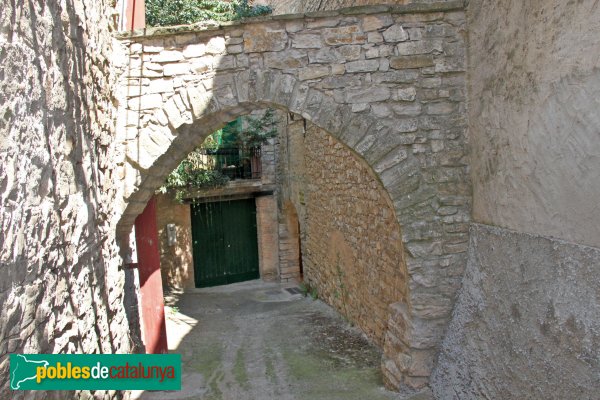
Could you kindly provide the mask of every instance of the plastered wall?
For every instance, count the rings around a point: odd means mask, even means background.
[[[474,219],[479,222],[531,233],[550,236],[581,244],[600,246],[599,200],[600,196],[600,142],[599,138],[600,60],[600,6],[595,0],[585,0],[577,2],[551,1],[520,2],[475,0],[469,5],[469,126],[471,146],[472,176],[474,187]]]
[[[468,7],[469,44],[468,49],[468,104],[474,207],[467,270],[431,383],[436,399],[472,399],[491,398],[514,399],[595,399],[600,375],[598,325],[600,318],[600,250],[600,215],[598,211],[600,195],[600,112],[600,4],[596,1],[543,1],[523,2],[475,0]]]

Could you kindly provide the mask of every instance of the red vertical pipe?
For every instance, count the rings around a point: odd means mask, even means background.
[[[148,203],[143,213],[136,218],[135,224],[136,240],[142,308],[142,320],[144,331],[144,340],[147,353],[158,354],[168,352],[162,282],[160,267],[159,239],[156,218],[156,200],[154,196]]]
[[[127,2],[125,11],[126,13],[126,30],[130,30],[141,29],[145,28],[145,0],[124,0]]]

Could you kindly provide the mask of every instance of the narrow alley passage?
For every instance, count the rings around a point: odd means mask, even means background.
[[[259,400],[325,399],[364,400],[393,399],[397,394],[384,390],[380,370],[381,354],[341,317],[321,301],[290,292],[280,285],[253,281],[247,283],[197,290],[186,293],[167,296],[167,327],[170,351],[182,355],[183,388],[181,392],[156,392],[134,393],[133,398],[146,399]]]

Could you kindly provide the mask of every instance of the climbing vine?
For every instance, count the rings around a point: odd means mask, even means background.
[[[218,154],[218,148],[232,146],[244,150],[259,147],[277,135],[278,131],[273,109],[269,109],[260,117],[244,117],[232,122],[222,129],[213,133],[204,141],[202,145],[192,151],[167,178],[163,186],[158,191],[162,193],[173,191],[177,201],[183,202],[191,189],[207,189],[225,186],[229,181],[229,177],[219,170],[214,157],[207,157],[207,154]]]
[[[270,14],[272,11],[271,7],[262,5],[250,5],[248,0],[234,0],[230,1],[218,0],[146,0],[146,21],[149,26],[167,26],[189,24],[207,20],[222,21],[227,21]]]

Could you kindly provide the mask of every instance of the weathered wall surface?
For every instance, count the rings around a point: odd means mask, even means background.
[[[600,164],[600,114],[598,110],[600,94],[600,4],[594,0],[574,2],[550,1],[516,2],[476,0],[469,5],[469,120],[475,220],[481,223],[472,226],[468,269],[432,383],[436,396],[441,399],[478,399],[483,398],[534,399],[596,398],[600,368],[598,351],[600,311],[600,249],[600,220],[598,211]]]
[[[162,280],[164,288],[183,289],[195,288],[192,243],[191,212],[189,204],[181,204],[174,197],[174,193],[157,194],[156,215],[160,243],[159,247],[160,251],[160,259]],[[176,227],[176,241],[174,245],[169,246],[168,241],[167,224],[174,224]]]
[[[279,260],[279,245],[280,247],[277,201],[274,195],[269,195],[265,196],[260,196],[255,198],[256,210],[259,265],[260,277],[265,281],[277,281],[280,275]]]
[[[8,353],[105,352],[129,352],[132,348],[124,304],[125,273],[121,271],[112,219],[115,196],[113,162],[117,157],[111,144],[115,136],[115,100],[111,92],[116,82],[109,63],[118,58],[111,36],[113,24],[112,5],[109,1],[87,2],[79,1],[51,2],[4,2],[0,8],[0,301],[1,308],[0,321],[0,397],[8,398]],[[71,395],[63,393],[33,393],[31,398],[65,398]]]
[[[436,372],[432,378],[434,392],[438,399],[583,399],[598,399],[598,382],[600,371],[600,278],[598,271],[600,253],[598,249],[473,223],[468,265],[461,294]]]
[[[208,134],[238,116],[270,106],[298,114],[326,131],[357,154],[374,172],[391,198],[396,217],[401,226],[408,275],[409,297],[404,313],[394,312],[388,326],[405,327],[388,331],[384,342],[386,383],[395,388],[405,385],[421,387],[427,384],[433,358],[444,334],[465,265],[470,211],[469,169],[467,165],[465,87],[465,16],[462,2],[443,2],[415,7],[387,6],[287,17],[274,16],[222,25],[207,24],[187,27],[153,29],[121,36],[130,51],[130,63],[123,73],[123,92],[128,95],[120,114],[119,126],[126,132],[125,211],[118,230],[123,234],[170,170]]]
[[[270,5],[273,9],[273,14],[287,14],[327,10],[336,10],[341,8],[368,5],[391,4],[407,4],[435,2],[437,0],[255,0],[253,4],[261,4]]]
[[[278,142],[277,182],[279,215],[280,255],[280,264],[281,278],[286,281],[300,278],[302,253],[300,244],[306,240],[306,217],[305,196],[307,184],[307,179],[305,163],[305,130],[306,122],[300,115],[289,113],[284,120],[285,126],[283,133],[279,135]]]
[[[379,346],[383,346],[389,314],[389,305],[397,302],[408,303],[408,283],[406,265],[403,259],[401,233],[389,195],[364,162],[325,131],[309,123],[306,132],[305,147],[307,186],[305,195],[306,207],[306,239],[303,244],[305,280],[318,289],[320,298],[332,305],[350,320],[355,323]]]
[[[542,234],[596,247],[600,246],[599,198],[600,154],[599,126],[600,66],[600,5],[593,0],[575,2],[554,1],[539,1],[518,3],[479,0],[470,2],[469,11],[470,60],[469,81],[469,123],[472,149],[472,174],[474,185],[474,220],[525,232]]]

